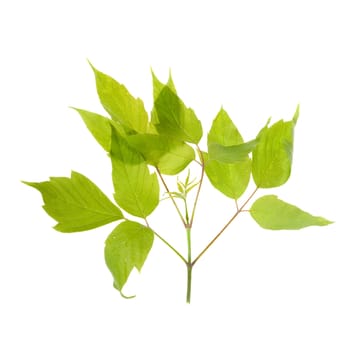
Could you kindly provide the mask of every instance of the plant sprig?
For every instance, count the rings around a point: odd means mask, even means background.
[[[160,82],[152,71],[154,105],[149,117],[141,99],[133,97],[126,87],[91,65],[95,76],[97,92],[101,103],[109,116],[104,116],[87,110],[74,108],[80,115],[89,131],[109,156],[112,164],[112,178],[114,189],[114,201],[108,198],[101,189],[85,176],[73,171],[70,177],[51,177],[48,182],[23,182],[40,191],[44,202],[43,208],[57,223],[54,228],[61,232],[77,232],[93,229],[117,221],[122,221],[112,230],[105,243],[105,262],[113,277],[113,286],[125,297],[122,291],[133,269],[141,270],[153,245],[154,236],[159,239],[180,258],[187,268],[187,281],[186,302],[191,303],[192,269],[241,212],[249,213],[260,227],[271,230],[295,230],[311,226],[325,226],[332,222],[324,218],[312,215],[280,199],[275,195],[263,195],[250,204],[259,190],[281,186],[290,178],[292,164],[294,141],[294,130],[299,117],[299,105],[290,121],[280,120],[271,125],[269,120],[253,140],[245,142],[236,126],[223,108],[218,112],[207,135],[207,151],[202,151],[198,145],[204,133],[201,123],[192,109],[186,106],[177,93],[171,74],[165,84]],[[236,210],[213,238],[197,256],[192,258],[192,229],[205,175],[213,187],[235,203]],[[155,211],[160,201],[160,187],[164,188],[165,194],[176,210],[186,233],[187,253],[186,258],[160,234],[149,225],[147,218]],[[200,176],[191,179],[190,166],[191,162],[197,162],[201,167]],[[170,190],[164,175],[174,176],[177,190]],[[252,179],[255,188],[246,199],[241,200]],[[188,168],[184,181],[177,175]],[[142,220],[139,222],[127,218],[127,213]],[[193,201],[189,201],[190,191],[194,192]]]

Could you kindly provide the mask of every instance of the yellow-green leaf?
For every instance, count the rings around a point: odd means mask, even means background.
[[[194,112],[191,108],[187,108],[179,97],[166,85],[159,93],[154,105],[154,112],[152,115],[152,122],[155,126],[159,134],[167,135],[167,136],[175,138],[177,140],[197,144],[200,140],[202,136],[202,128],[201,123],[197,118]]]
[[[291,171],[293,152],[294,130],[299,114],[299,106],[298,106],[292,120],[286,122],[281,120],[274,124],[270,127],[267,125],[261,130],[257,138],[258,142],[252,153],[252,173],[255,184],[259,187],[264,188],[269,188],[281,186],[283,184],[289,179]]]
[[[222,108],[217,115],[208,134],[208,144],[209,154],[204,153],[205,167],[206,174],[213,186],[225,195],[236,200],[243,194],[246,189],[250,179],[251,163],[248,154],[250,150],[241,154],[239,150],[230,155],[229,151],[224,152],[225,148],[229,149],[235,147],[244,146],[243,139],[241,135],[229,116],[226,111]],[[230,156],[234,157],[230,163]]]
[[[174,175],[180,172],[195,158],[195,154],[193,148],[184,142],[173,139],[165,135],[139,134],[135,135],[127,136],[127,142],[140,153],[143,155],[147,163],[157,167],[162,174],[170,175]]]
[[[99,144],[108,152],[110,151],[111,141],[111,126],[110,119],[99,114],[80,109],[73,108],[78,112],[82,118],[88,129],[92,134]]]
[[[131,132],[146,133],[148,126],[148,115],[144,107],[144,105],[141,99],[133,97],[126,88],[125,86],[119,83],[111,77],[101,72],[91,65],[95,75],[97,89],[98,95],[103,106],[112,118],[120,123]]]
[[[108,237],[105,243],[105,258],[106,264],[112,274],[114,281],[113,285],[121,294],[123,296],[122,290],[127,281],[130,274],[135,267],[140,272],[148,255],[153,243],[154,235],[153,231],[149,228],[133,221],[126,220],[117,226]]]
[[[119,208],[112,203],[95,184],[82,174],[73,171],[70,178],[64,177],[51,177],[49,181],[37,183],[31,182],[23,182],[26,184],[35,188],[41,192],[44,203],[43,209],[54,219],[59,222],[54,228],[59,231],[64,232],[75,232],[89,230],[123,218],[123,215]]]
[[[250,214],[254,219],[262,228],[274,230],[295,230],[310,226],[324,226],[332,223],[331,221],[319,216],[314,216],[302,210],[295,206],[278,199],[278,197],[274,195],[266,195],[256,200],[250,209]]]
[[[127,144],[126,140],[112,127],[111,159],[112,163],[112,175],[115,192],[115,200],[121,207],[129,213],[135,216],[145,218],[156,208],[159,202],[159,185],[156,173],[150,174],[147,164],[141,154]]]

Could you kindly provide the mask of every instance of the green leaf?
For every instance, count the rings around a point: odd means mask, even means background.
[[[314,216],[304,211],[293,205],[287,203],[279,199],[274,195],[266,195],[256,200],[253,204],[250,210],[250,214],[254,219],[262,228],[274,230],[280,230],[284,229],[289,230],[295,230],[310,226],[324,226],[332,223],[332,222],[322,217]]]
[[[281,186],[283,184],[288,180],[291,172],[293,150],[294,130],[299,114],[299,104],[292,120],[287,122],[280,120],[269,128],[267,124],[260,132],[257,138],[258,142],[252,154],[252,173],[256,186],[263,188],[269,188]]]
[[[208,178],[213,186],[226,196],[233,199],[238,199],[245,191],[248,185],[250,177],[251,167],[251,160],[248,158],[246,158],[242,161],[229,164],[220,162],[215,160],[208,159],[207,153],[202,153],[205,161],[205,171]]]
[[[92,65],[91,66],[95,75],[97,89],[98,95],[103,106],[112,118],[120,123],[131,132],[145,133],[148,128],[148,116],[141,99],[133,97],[126,88],[111,77],[99,71]]]
[[[183,142],[172,139],[170,137],[163,135],[140,134],[136,135],[127,136],[127,142],[135,149],[142,154],[148,164],[155,166],[159,169],[162,174],[170,175],[174,175],[180,172],[195,158],[195,154],[193,148]]]
[[[227,112],[223,108],[222,107],[213,121],[211,128],[208,134],[208,144],[215,143],[225,146],[229,146],[236,145],[243,143],[244,141],[240,133],[235,125],[232,121]]]
[[[258,143],[258,140],[252,140],[245,143],[240,144],[231,146],[225,146],[216,143],[212,143],[208,145],[209,155],[210,159],[225,163],[234,163],[242,161],[248,158],[248,154],[255,148]]]
[[[159,186],[157,177],[155,173],[151,174],[144,159],[140,153],[130,147],[113,127],[112,132],[111,154],[110,152],[112,163],[112,175],[115,192],[115,200],[121,207],[129,213],[135,216],[145,218],[156,208],[159,202]]]
[[[35,188],[41,192],[44,203],[43,209],[54,219],[59,222],[54,228],[61,232],[73,232],[89,230],[109,223],[118,220],[123,219],[123,215],[119,208],[112,203],[95,184],[82,174],[72,171],[71,178],[63,177],[51,177],[49,181],[37,183],[33,182],[23,182],[26,184]]]
[[[108,268],[112,274],[114,281],[114,286],[121,294],[123,296],[122,290],[127,281],[131,271],[135,268],[140,272],[148,255],[153,243],[154,235],[153,231],[149,228],[142,225],[136,222],[127,220],[117,226],[108,237],[105,243],[105,260]]]
[[[173,81],[171,76],[171,72],[169,72],[169,78],[167,83],[165,84],[160,81],[154,73],[152,69],[151,69],[153,85],[153,98],[155,102],[159,96],[160,93],[165,86],[168,86],[173,93],[177,95],[176,89]],[[151,112],[151,122],[149,125],[149,129],[154,131],[155,130],[157,135],[158,133],[155,124],[159,123],[156,110],[154,106]]]
[[[187,108],[179,97],[166,85],[160,92],[154,104],[154,112],[152,115],[152,122],[155,126],[159,134],[167,135],[181,141],[197,144],[200,140],[202,136],[202,128],[201,123],[197,118],[194,112],[191,108]]]
[[[153,84],[153,95],[154,101],[156,101],[160,93],[165,86],[168,86],[171,90],[173,92],[176,94],[177,94],[175,86],[173,80],[172,81],[171,70],[169,73],[169,78],[166,84],[164,84],[161,82],[159,80],[152,70],[151,69]]]
[[[111,126],[110,119],[96,113],[90,112],[82,109],[72,108],[79,113],[87,127],[99,144],[108,152],[110,151],[111,143]]]
[[[230,148],[241,147],[249,148],[248,143],[243,143],[243,139],[238,130],[224,109],[221,109],[214,120],[208,136],[208,148],[211,154],[203,153],[205,162],[205,170],[206,174],[213,186],[225,195],[231,198],[236,199],[240,197],[244,192],[249,182],[251,169],[251,163],[248,154],[250,151],[246,152],[239,150],[235,151],[231,154],[229,151]],[[230,161],[230,155],[234,157],[233,162],[225,162],[227,159]],[[215,157],[212,160],[211,153]]]

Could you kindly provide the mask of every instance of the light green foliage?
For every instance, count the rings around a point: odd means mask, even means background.
[[[108,237],[105,243],[105,260],[107,266],[111,272],[114,279],[114,287],[122,293],[122,290],[132,270],[135,268],[140,272],[148,255],[153,243],[154,235],[153,231],[149,228],[133,221],[126,220],[117,226]]]
[[[75,109],[80,115],[87,128],[106,152],[111,162],[115,204],[103,194],[99,188],[83,175],[73,171],[70,178],[52,176],[48,182],[24,182],[42,193],[45,211],[57,221],[56,229],[62,232],[72,232],[88,230],[119,220],[123,220],[111,233],[105,242],[105,261],[113,277],[115,288],[124,296],[122,291],[134,267],[140,272],[150,251],[155,236],[176,254],[187,267],[187,286],[186,301],[190,303],[192,271],[195,264],[226,229],[241,213],[248,212],[261,227],[272,230],[289,229],[295,230],[313,225],[322,226],[330,224],[328,220],[307,213],[298,208],[279,199],[274,195],[266,195],[252,203],[253,196],[264,188],[276,187],[285,183],[290,176],[293,151],[293,133],[299,114],[299,105],[291,121],[281,120],[269,127],[269,121],[252,140],[245,143],[237,127],[222,107],[214,119],[207,137],[207,152],[200,149],[199,143],[203,134],[201,123],[192,109],[187,107],[178,95],[171,73],[166,84],[160,82],[152,71],[152,79],[154,104],[149,117],[141,100],[132,96],[124,85],[93,67],[99,100],[110,117],[82,109]],[[219,192],[234,200],[235,211],[206,247],[193,258],[192,251],[192,230],[201,189],[206,177]],[[149,225],[148,218],[158,206],[160,199],[160,183],[166,200],[173,205],[185,230],[187,252],[185,256]],[[187,168],[187,173],[174,178],[173,187],[163,175],[177,175]],[[191,179],[190,166],[199,167],[199,175]],[[252,181],[254,188],[245,199],[240,199]],[[128,214],[138,218],[142,223],[129,220]],[[215,213],[215,203],[209,203]],[[211,215],[203,220],[213,220]],[[172,223],[170,231],[174,232]]]
[[[133,97],[128,91],[125,86],[120,84],[113,78],[99,71],[93,66],[92,66],[95,76],[98,95],[102,104],[105,109],[114,120],[118,122],[132,133],[132,131],[142,133],[147,132],[148,116],[141,99]]]
[[[111,156],[112,166],[112,175],[115,192],[115,200],[121,207],[129,213],[137,217],[146,218],[157,206],[159,202],[159,187],[156,174],[151,174],[143,157],[138,152],[131,148],[114,128],[112,132]]]
[[[127,136],[127,142],[134,148],[143,155],[147,163],[158,168],[162,174],[171,175],[177,174],[187,167],[191,161],[195,160],[195,154],[192,147],[185,143],[174,139],[165,135],[143,134],[139,134],[135,135]]]
[[[180,98],[167,86],[165,86],[158,95],[154,107],[157,114],[157,120],[154,114],[152,122],[154,124],[158,132],[161,134],[173,137],[177,140],[197,144],[200,140],[202,136],[202,128],[201,123],[197,118],[193,110],[186,107]]]
[[[54,219],[59,222],[54,228],[59,231],[64,232],[75,232],[89,230],[109,223],[123,218],[123,215],[119,208],[114,205],[93,182],[83,175],[73,171],[70,178],[64,177],[51,177],[49,181],[37,183],[31,182],[23,182],[26,184],[35,188],[41,192],[44,203],[43,209]]]
[[[247,142],[240,144],[228,146],[224,146],[220,144],[216,143],[212,143],[208,144],[209,158],[213,160],[216,160],[222,163],[226,163],[230,164],[233,163],[237,163],[243,161],[247,158],[249,158],[248,155],[256,146],[258,142],[257,140],[252,140]]]
[[[160,93],[165,86],[166,86],[175,94],[177,94],[176,88],[173,81],[170,71],[169,76],[167,83],[165,84],[164,84],[161,82],[159,80],[152,70],[151,73],[152,71],[153,90],[153,95],[154,101],[156,101]]]
[[[304,211],[293,205],[287,203],[279,199],[274,195],[266,195],[256,200],[250,210],[250,214],[254,219],[262,228],[274,230],[294,230],[303,228],[309,226],[324,226],[332,223],[332,222],[322,217],[314,216]]]
[[[111,124],[109,119],[96,113],[90,112],[85,110],[79,109],[74,108],[81,116],[88,129],[97,141],[103,148],[105,151],[109,152],[111,145]]]
[[[170,197],[171,196],[181,199],[186,202],[188,193],[197,186],[199,185],[199,182],[198,182],[194,179],[190,181],[190,172],[189,170],[186,178],[184,182],[177,178],[177,187],[178,191],[173,191],[166,194]]]
[[[225,195],[234,199],[238,199],[245,191],[249,182],[251,167],[251,162],[248,155],[250,148],[246,153],[234,152],[238,158],[238,160],[231,163],[222,162],[217,156],[212,159],[212,147],[234,147],[234,145],[242,146],[245,145],[242,137],[234,124],[224,109],[221,109],[214,120],[208,136],[208,146],[209,154],[204,153],[205,163],[205,170],[208,177],[213,186]]]
[[[269,188],[281,186],[283,184],[288,180],[291,172],[292,159],[293,153],[293,144],[294,128],[299,116],[299,105],[292,120],[287,122],[281,120],[274,124],[270,127],[266,126],[261,130],[257,138],[258,142],[252,154],[252,174],[256,185],[261,188]]]

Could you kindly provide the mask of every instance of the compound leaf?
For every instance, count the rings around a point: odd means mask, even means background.
[[[123,219],[123,215],[119,208],[113,204],[95,184],[82,174],[73,171],[70,178],[64,177],[51,177],[49,181],[37,183],[33,182],[23,182],[26,184],[35,188],[40,191],[44,202],[44,210],[54,219],[59,222],[54,228],[61,232],[76,232],[88,230],[104,225],[117,220]]]
[[[145,218],[156,208],[159,202],[159,186],[156,173],[150,174],[147,164],[141,154],[129,146],[124,138],[112,127],[111,159],[112,163],[112,175],[115,192],[115,200],[121,207],[129,213],[135,216]]]
[[[131,271],[135,268],[140,272],[148,255],[153,243],[154,235],[153,231],[149,228],[133,221],[126,220],[117,226],[108,237],[105,243],[105,258],[106,264],[112,275],[114,280],[114,286],[121,294],[123,296],[122,290],[127,281]]]
[[[304,211],[293,205],[287,203],[279,199],[274,195],[266,195],[256,200],[250,209],[250,214],[254,219],[262,228],[274,230],[295,230],[310,226],[324,226],[332,223],[332,222],[322,217],[312,215]]]

